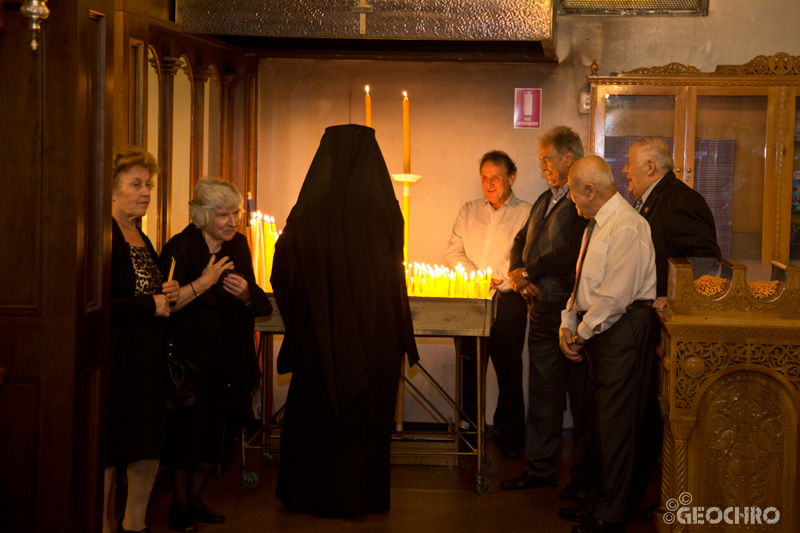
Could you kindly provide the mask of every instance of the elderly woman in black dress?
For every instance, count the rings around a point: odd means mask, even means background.
[[[201,501],[202,489],[214,465],[232,460],[236,430],[247,425],[253,418],[251,399],[258,382],[259,374],[254,342],[254,317],[269,315],[272,309],[268,299],[255,282],[250,251],[245,237],[237,231],[242,208],[242,196],[233,184],[220,180],[204,178],[196,185],[190,205],[191,223],[164,246],[160,258],[161,272],[168,272],[174,257],[174,277],[181,285],[178,299],[168,323],[168,335],[178,352],[198,371],[192,374],[197,386],[197,405],[168,416],[167,462],[172,472],[173,495],[169,515],[170,527],[177,531],[197,531],[197,522],[222,523],[225,517],[208,509]]]
[[[126,465],[128,488],[125,515],[118,520],[118,532],[148,531],[145,525],[146,508],[159,465],[159,459],[164,455],[166,415],[164,373],[164,318],[170,314],[170,301],[177,300],[178,282],[165,283],[157,265],[157,255],[146,235],[137,227],[136,222],[145,215],[149,204],[153,177],[158,173],[158,166],[154,157],[143,149],[136,147],[116,152],[113,162],[111,308],[111,327],[105,482],[105,510],[116,465]],[[108,522],[104,521],[104,532],[110,532]]]

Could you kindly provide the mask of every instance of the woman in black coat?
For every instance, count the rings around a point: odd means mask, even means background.
[[[255,282],[250,251],[245,237],[237,232],[243,197],[232,183],[205,177],[196,184],[190,206],[191,223],[164,246],[160,258],[161,273],[168,272],[175,259],[174,278],[181,284],[180,293],[167,326],[168,337],[178,352],[197,371],[190,374],[196,385],[196,404],[188,409],[168,415],[167,462],[172,471],[173,497],[169,513],[170,526],[177,531],[197,531],[197,522],[222,523],[225,517],[208,509],[201,501],[202,489],[214,465],[232,460],[236,430],[249,424],[253,417],[251,398],[258,384],[259,374],[254,342],[254,318],[271,314],[272,309],[268,299]]]
[[[166,413],[164,379],[164,317],[169,316],[170,302],[177,299],[178,283],[164,283],[157,265],[157,255],[146,235],[137,227],[136,222],[145,215],[149,204],[153,177],[158,173],[158,167],[154,157],[141,148],[135,147],[115,153],[113,164],[111,307],[111,326],[105,482],[105,510],[115,467],[125,465],[127,470],[128,490],[125,514],[118,521],[118,532],[146,531],[145,520],[146,509],[161,457],[164,453]],[[110,532],[109,524],[104,520],[104,532]]]

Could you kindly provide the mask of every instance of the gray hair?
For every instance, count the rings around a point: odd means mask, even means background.
[[[565,126],[557,126],[547,132],[539,138],[539,147],[552,146],[559,156],[563,156],[567,151],[572,151],[574,160],[581,159],[584,155],[584,150],[582,142],[579,135],[570,128]]]
[[[641,154],[654,162],[658,170],[662,170],[666,171],[674,169],[673,155],[665,141],[658,137],[644,137],[634,142],[632,146],[637,147]]]
[[[243,201],[243,197],[234,184],[217,178],[204,177],[196,183],[193,193],[193,198],[189,203],[189,210],[191,218],[196,227],[201,228],[207,225],[209,211],[216,209],[233,209],[242,205]]]

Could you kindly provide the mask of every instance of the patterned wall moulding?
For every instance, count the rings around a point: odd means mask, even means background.
[[[646,15],[708,15],[708,0],[559,0],[559,14],[577,14]]]
[[[184,0],[178,4],[179,19],[187,33],[248,36],[316,38],[418,39],[431,40],[554,41],[553,0],[309,0],[299,3],[295,0],[242,0],[222,2],[218,0]],[[365,20],[363,35],[361,23],[362,13]]]
[[[719,75],[774,75],[778,76],[793,75],[800,75],[800,56],[793,56],[787,53],[780,52],[772,56],[759,55],[746,64],[737,66],[731,66],[719,65],[715,73]]]

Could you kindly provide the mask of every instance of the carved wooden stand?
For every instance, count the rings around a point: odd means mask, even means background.
[[[662,500],[656,522],[657,530],[687,533],[717,531],[762,531],[788,533],[800,530],[798,518],[798,419],[800,411],[800,268],[773,263],[773,279],[780,282],[776,294],[768,301],[753,299],[745,284],[746,267],[734,261],[723,261],[723,276],[732,280],[724,296],[711,300],[702,297],[693,288],[693,265],[683,259],[670,259],[668,307],[662,316],[659,391],[664,421]],[[776,508],[780,514],[779,523],[758,525],[726,524],[725,519],[714,525],[692,519],[690,524],[679,523],[678,516],[682,507],[697,508],[700,519],[705,519],[708,508]]]

